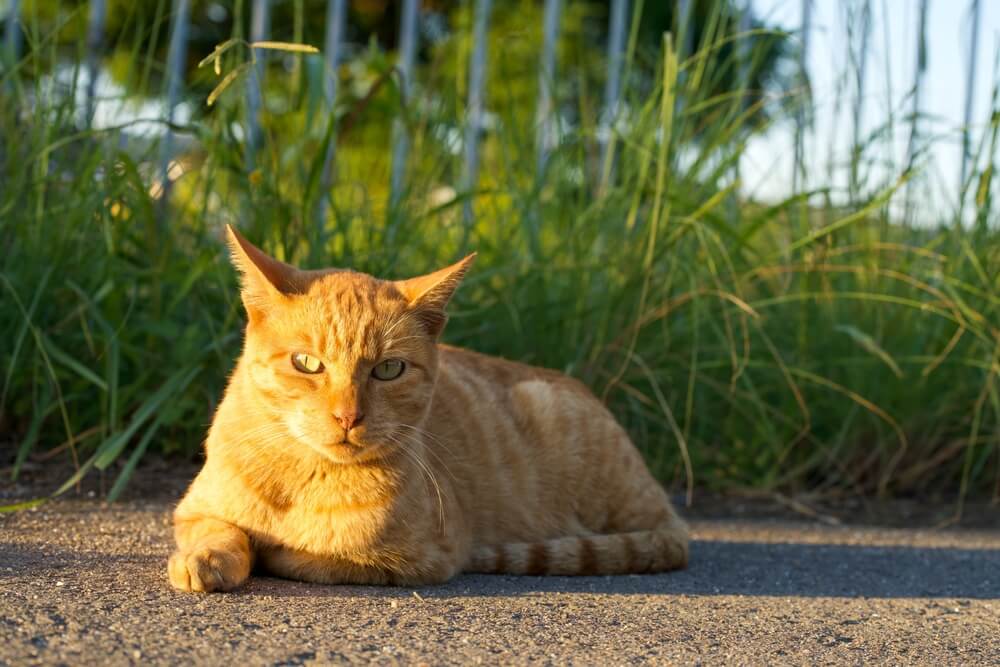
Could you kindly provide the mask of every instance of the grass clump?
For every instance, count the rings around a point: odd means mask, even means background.
[[[4,371],[0,413],[14,477],[26,460],[59,451],[79,469],[64,489],[93,467],[115,471],[114,497],[146,452],[195,456],[239,346],[242,315],[221,240],[222,225],[233,223],[275,256],[307,266],[346,266],[392,279],[427,271],[475,248],[480,258],[455,303],[446,338],[454,344],[562,370],[585,380],[627,426],[660,479],[679,488],[747,489],[834,494],[1000,495],[997,260],[1000,241],[991,227],[992,169],[979,178],[976,223],[912,227],[893,217],[909,172],[903,169],[842,205],[831,187],[771,203],[748,201],[739,194],[738,162],[767,98],[717,94],[716,74],[733,64],[717,55],[722,38],[702,44],[687,58],[669,37],[649,63],[654,76],[628,89],[626,111],[612,142],[612,161],[602,165],[595,98],[585,87],[572,93],[580,112],[541,172],[536,169],[533,116],[520,88],[488,90],[495,123],[483,139],[481,179],[474,192],[455,191],[463,165],[449,138],[463,126],[461,86],[449,73],[462,41],[433,50],[417,97],[401,108],[384,55],[376,49],[352,62],[357,80],[381,85],[330,115],[323,110],[317,58],[302,56],[290,75],[273,64],[265,83],[264,142],[250,171],[238,123],[244,121],[239,79],[184,127],[169,204],[160,197],[157,143],[121,142],[121,129],[80,131],[71,98],[47,94],[43,77],[18,78],[16,103],[0,107],[2,189],[0,200],[0,357]],[[413,145],[405,191],[392,205],[387,191],[391,120],[403,117]],[[330,192],[319,191],[322,164],[329,141],[337,142],[337,175]],[[223,74],[242,63],[236,48],[223,56]],[[44,55],[43,39],[27,52],[27,63]],[[988,153],[996,125],[981,138]],[[461,215],[466,200],[473,202],[471,219]]]

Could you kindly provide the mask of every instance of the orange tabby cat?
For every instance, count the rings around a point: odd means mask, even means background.
[[[269,257],[229,228],[233,259],[243,276],[242,296],[248,315],[245,346],[206,440],[206,463],[173,515],[178,549],[169,560],[169,579],[177,589],[199,591],[231,590],[246,580],[254,563],[279,576],[324,583],[421,584],[443,582],[459,572],[578,575],[665,571],[686,566],[688,533],[622,428],[582,384],[561,374],[436,344],[446,320],[445,307],[474,256],[424,277],[392,282],[345,270],[301,271]]]

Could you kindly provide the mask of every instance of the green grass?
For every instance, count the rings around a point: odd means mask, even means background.
[[[368,101],[341,107],[337,179],[323,224],[317,223],[318,178],[330,127],[308,65],[296,75],[272,67],[267,88],[266,139],[251,175],[245,170],[243,146],[229,128],[243,114],[239,80],[182,133],[193,142],[168,208],[150,194],[158,156],[156,146],[120,148],[116,131],[79,131],[72,125],[70,104],[43,91],[38,77],[7,74],[15,103],[0,105],[0,382],[0,428],[11,453],[5,474],[16,477],[25,460],[71,461],[78,471],[63,491],[93,467],[114,472],[114,498],[146,453],[195,457],[241,342],[242,313],[220,233],[228,221],[278,257],[310,267],[343,265],[393,279],[431,270],[475,248],[480,257],[453,306],[447,341],[567,372],[584,380],[627,426],[658,476],[676,489],[767,490],[791,493],[1000,497],[1000,395],[997,388],[1000,237],[990,228],[993,170],[974,183],[978,224],[912,228],[891,217],[905,170],[861,193],[854,205],[833,205],[827,189],[770,205],[741,199],[731,176],[749,130],[739,96],[709,96],[714,74],[727,66],[707,44],[693,58],[679,59],[670,40],[654,58],[656,78],[627,88],[633,122],[615,141],[615,176],[597,160],[596,91],[574,91],[579,117],[541,175],[535,171],[533,106],[513,102],[524,91],[492,87],[488,99],[500,122],[484,139],[480,188],[443,203],[430,195],[460,178],[462,163],[440,140],[440,128],[462,128],[462,79],[453,75],[462,48],[437,50],[424,70],[423,104],[408,104],[404,116],[413,139],[406,192],[394,208],[388,203],[389,128],[400,107],[391,83]],[[34,25],[24,72],[59,59],[51,38]],[[361,61],[374,78],[387,67],[385,54],[371,53]],[[223,58],[225,74],[247,58],[235,48]],[[476,222],[466,225],[460,210],[466,197],[473,198]],[[996,123],[979,140],[991,163]],[[148,72],[152,51],[135,55],[136,72]]]

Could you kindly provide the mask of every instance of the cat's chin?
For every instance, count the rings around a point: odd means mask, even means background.
[[[386,458],[390,455],[391,448],[380,443],[361,445],[345,442],[340,443],[320,444],[307,443],[315,451],[331,462],[344,465],[367,463]]]

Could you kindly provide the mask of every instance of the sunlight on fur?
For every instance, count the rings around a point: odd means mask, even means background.
[[[205,464],[174,513],[177,550],[169,560],[169,580],[177,589],[202,592],[233,589],[245,581],[253,570],[311,582],[415,585],[443,582],[461,572],[574,575],[656,572],[685,567],[688,554],[688,531],[623,429],[580,382],[558,373],[438,344],[450,298],[473,262],[474,254],[438,272],[403,281],[386,281],[348,270],[302,271],[273,259],[228,228],[233,261],[242,275],[242,298],[248,317],[244,348],[207,436]]]

